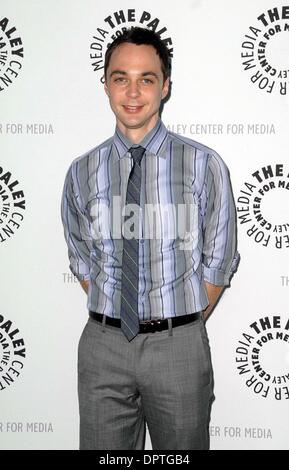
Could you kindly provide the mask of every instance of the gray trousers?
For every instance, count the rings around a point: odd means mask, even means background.
[[[169,321],[170,329],[164,331],[137,335],[130,343],[119,328],[100,323],[89,318],[80,338],[78,348],[78,388],[80,419],[80,449],[123,450],[144,450],[145,441],[146,423],[147,423],[153,450],[174,450],[209,449],[209,424],[211,404],[213,399],[213,376],[210,351],[206,329],[202,318],[190,323],[172,328]]]

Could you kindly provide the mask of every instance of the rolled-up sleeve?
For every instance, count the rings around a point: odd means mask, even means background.
[[[79,199],[76,193],[75,186],[73,178],[74,168],[72,163],[66,175],[63,190],[61,204],[61,216],[64,229],[64,234],[68,249],[68,254],[70,263],[69,267],[72,273],[76,276],[78,280],[89,280],[90,272],[90,255],[92,246],[89,223],[83,209],[80,208]]]
[[[203,221],[203,254],[202,258],[203,266],[204,280],[215,285],[222,285],[226,286],[230,284],[230,278],[236,270],[238,265],[240,256],[237,250],[236,243],[237,238],[236,211],[229,175],[228,168],[218,154],[214,153],[209,156],[205,189],[206,208]]]

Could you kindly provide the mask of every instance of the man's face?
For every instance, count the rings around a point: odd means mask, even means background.
[[[169,87],[169,78],[163,83],[163,74],[161,68],[161,61],[153,46],[147,45],[137,45],[129,43],[123,43],[113,51],[107,71],[105,86],[105,90],[109,98],[111,107],[116,117],[118,127],[125,135],[130,134],[130,130],[139,129],[138,135],[143,136],[153,128],[158,119],[161,100],[167,95]]]

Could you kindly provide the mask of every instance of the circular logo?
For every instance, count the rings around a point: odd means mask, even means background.
[[[0,243],[8,240],[18,229],[24,218],[25,202],[23,191],[19,187],[19,182],[13,178],[11,172],[4,170],[0,165]]]
[[[24,55],[24,52],[22,40],[18,33],[16,28],[9,18],[6,17],[0,18],[0,92],[3,91],[10,86],[18,75],[21,68]]]
[[[167,31],[167,29],[161,22],[159,18],[153,16],[150,12],[142,10],[138,11],[135,9],[123,9],[109,15],[104,19],[104,23],[101,27],[97,27],[93,35],[90,47],[90,58],[93,71],[99,73],[104,70],[104,59],[106,50],[109,44],[113,41],[127,29],[133,26],[138,26],[153,30],[158,34],[167,47],[170,53],[170,56],[173,57],[173,53],[172,40]],[[104,81],[103,71],[100,80],[103,84]]]
[[[286,95],[288,91],[289,67],[289,47],[288,43],[289,25],[289,6],[279,6],[265,11],[258,15],[255,26],[249,26],[248,32],[244,36],[241,53],[242,63],[244,69],[250,76],[251,83],[259,89],[269,93],[275,92],[281,95]]]
[[[288,215],[289,195],[289,167],[287,170],[283,164],[272,164],[263,167],[255,171],[251,175],[251,180],[244,183],[243,187],[237,200],[237,212],[240,225],[246,227],[246,233],[255,243],[264,247],[272,246],[279,250],[284,249],[289,247],[289,219]]]
[[[289,398],[289,318],[285,319],[280,316],[266,316],[255,321],[250,325],[248,331],[242,333],[236,349],[236,355],[235,359],[238,373],[242,377],[247,388],[257,395],[264,398],[270,397],[278,401]]]
[[[4,390],[14,383],[21,373],[24,366],[24,362],[26,355],[26,351],[24,341],[21,337],[19,331],[10,320],[5,319],[0,313],[0,346],[1,344],[0,353],[0,391]]]

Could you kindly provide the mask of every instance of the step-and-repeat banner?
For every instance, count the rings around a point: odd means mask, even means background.
[[[289,359],[289,265],[289,150],[288,146],[289,62],[289,4],[280,0],[261,0],[237,2],[226,0],[185,0],[181,2],[110,0],[102,2],[94,0],[56,0],[38,1],[0,0],[0,251],[1,298],[0,309],[0,449],[77,449],[79,424],[76,369],[78,339],[87,320],[86,297],[78,282],[69,271],[67,251],[60,216],[60,204],[64,178],[71,161],[114,134],[115,121],[103,89],[103,66],[106,47],[124,28],[139,25],[157,31],[169,48],[173,59],[172,94],[161,116],[167,128],[214,148],[229,166],[238,217],[238,246],[241,256],[240,267],[207,324],[215,374],[215,393],[210,430],[212,449],[288,449]],[[146,448],[152,448],[148,434]]]

